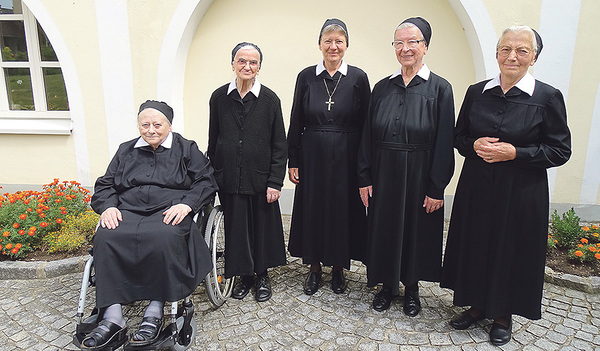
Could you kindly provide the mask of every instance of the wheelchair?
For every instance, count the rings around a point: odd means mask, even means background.
[[[221,306],[231,294],[234,284],[234,278],[225,279],[225,245],[223,212],[220,205],[214,205],[214,199],[207,205],[193,218],[203,234],[211,256],[213,267],[204,280],[205,289],[208,295],[209,301],[217,308]],[[197,325],[193,317],[194,313],[194,307],[189,296],[180,302],[171,302],[170,312],[164,316],[164,325],[156,341],[150,344],[141,346],[137,345],[132,345],[127,342],[110,342],[104,347],[94,349],[98,351],[113,351],[122,346],[125,351],[155,350],[163,349],[178,351],[186,350],[193,345],[197,330]],[[88,287],[96,286],[93,255],[85,264],[76,317],[76,331],[73,337],[73,344],[81,349],[87,349],[82,344],[84,337],[96,327],[102,318],[98,308],[94,307],[89,317],[84,318],[85,301]]]

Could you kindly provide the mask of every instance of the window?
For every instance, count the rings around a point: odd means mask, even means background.
[[[62,72],[57,56],[44,31],[32,14],[20,0],[0,0],[0,46],[1,50],[0,73],[0,133],[70,134],[71,124],[69,113],[69,104]]]

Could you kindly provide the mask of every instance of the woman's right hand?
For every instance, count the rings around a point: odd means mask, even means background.
[[[298,168],[289,168],[288,171],[289,180],[293,183],[295,184],[299,184],[300,181],[299,176]]]
[[[369,206],[369,198],[373,196],[372,195],[373,189],[371,184],[370,186],[364,187],[359,188],[359,190],[360,196],[364,206],[368,208]]]
[[[121,212],[115,207],[108,207],[101,215],[100,220],[100,224],[103,228],[114,229],[120,224],[118,222],[123,220]]]

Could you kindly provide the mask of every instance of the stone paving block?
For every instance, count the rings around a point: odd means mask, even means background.
[[[425,345],[429,344],[429,340],[426,334],[422,333],[410,332],[408,333],[407,334],[407,344],[412,345]]]
[[[431,345],[436,346],[442,346],[451,345],[452,343],[451,339],[447,333],[429,333],[429,338]]]

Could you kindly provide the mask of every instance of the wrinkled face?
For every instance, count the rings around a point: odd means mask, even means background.
[[[166,117],[158,110],[151,108],[145,108],[138,116],[138,126],[142,139],[155,149],[165,140],[171,130],[171,125]]]
[[[323,34],[319,43],[319,47],[322,52],[324,60],[329,63],[336,64],[340,62],[344,56],[347,49],[347,42],[345,34],[341,31],[332,31]]]
[[[401,41],[408,44],[410,40],[417,40],[421,41],[413,48],[410,48],[409,45],[404,45],[400,48],[395,50],[397,59],[400,64],[405,67],[412,67],[420,69],[424,56],[427,52],[427,47],[418,27],[410,27],[398,29],[395,33],[394,37],[394,41]]]
[[[254,79],[258,73],[260,69],[260,54],[255,48],[251,47],[245,47],[239,50],[238,50],[235,56],[234,61],[232,64],[232,69],[236,74],[237,78],[245,81]]]
[[[529,67],[534,65],[535,61],[535,53],[532,47],[532,38],[530,34],[526,32],[507,32],[502,39],[498,47],[497,60],[501,74],[501,78],[504,77],[513,80],[518,80],[526,74]]]

